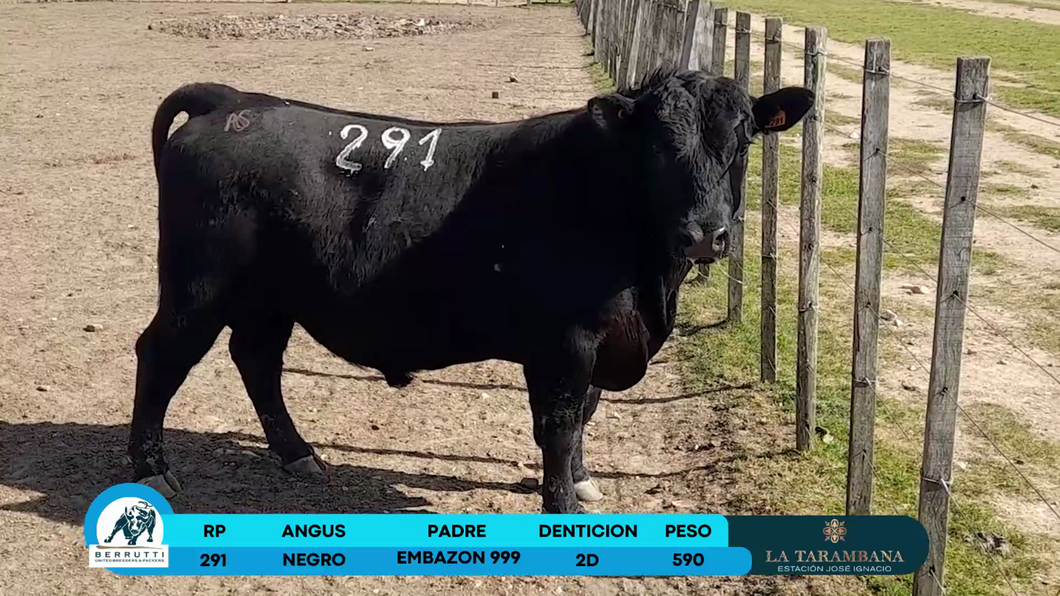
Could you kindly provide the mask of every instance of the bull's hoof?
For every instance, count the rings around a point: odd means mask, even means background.
[[[541,511],[542,514],[550,514],[554,513],[559,514],[587,514],[590,513],[579,504],[576,507],[569,511],[562,511],[554,512],[550,511],[544,506],[542,506]]]
[[[326,477],[326,471],[327,467],[323,460],[314,453],[284,465],[283,469],[288,472],[297,475],[315,477]]]
[[[575,483],[574,487],[576,495],[579,501],[586,502],[596,502],[601,500],[605,497],[592,477],[580,482]]]
[[[173,497],[183,489],[172,472],[166,471],[164,474],[151,476],[138,480],[137,482],[153,489],[160,493],[164,498],[169,499]]]

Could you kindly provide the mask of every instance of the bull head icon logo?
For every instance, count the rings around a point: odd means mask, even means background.
[[[147,542],[153,542],[153,532],[155,527],[157,515],[156,511],[148,502],[141,500],[134,506],[126,507],[124,513],[118,518],[110,535],[103,542],[109,544],[118,532],[122,532],[129,546],[135,546],[137,540],[142,534],[147,533]]]

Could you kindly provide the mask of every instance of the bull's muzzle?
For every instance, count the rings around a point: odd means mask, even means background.
[[[712,263],[725,257],[729,249],[729,231],[724,227],[713,230],[710,234],[704,234],[699,225],[692,222],[685,226],[686,242],[685,251],[686,257],[697,263]]]

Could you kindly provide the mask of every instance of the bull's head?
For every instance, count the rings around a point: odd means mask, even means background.
[[[649,197],[649,208],[646,214],[670,231],[672,253],[703,263],[710,263],[726,256],[730,248],[729,235],[733,222],[742,219],[744,204],[743,180],[748,149],[753,139],[760,134],[784,131],[798,123],[813,105],[814,95],[810,90],[799,87],[788,87],[758,98],[751,98],[733,79],[712,76],[700,71],[660,72],[654,74],[640,89],[596,97],[589,101],[589,110],[598,124],[609,132],[629,155],[639,193]]]

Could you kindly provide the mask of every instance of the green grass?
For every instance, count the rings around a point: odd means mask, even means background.
[[[965,408],[976,421],[986,434],[990,435],[1001,450],[1008,454],[1016,454],[1025,465],[1056,469],[1060,464],[1060,444],[1043,439],[1034,434],[1015,412],[1003,406],[992,404],[980,403]],[[1008,464],[1001,462],[1008,476],[1015,476]],[[977,435],[979,431],[969,425],[967,432]],[[1027,484],[1014,477],[1020,487],[1025,487]],[[993,457],[996,452],[990,447],[987,453]]]
[[[852,82],[862,84],[863,82],[863,71],[836,61],[830,61],[827,65],[827,75],[835,75]]]
[[[819,328],[817,422],[836,438],[828,444],[819,441],[807,455],[789,451],[743,454],[736,473],[748,479],[748,485],[732,497],[734,505],[754,511],[766,508],[772,512],[843,514],[844,508],[850,372],[850,330],[848,309],[836,307],[835,284],[822,267],[822,320]],[[1040,563],[1032,556],[1029,539],[999,520],[989,507],[967,497],[964,483],[957,483],[962,508],[952,514],[947,565],[948,593],[955,595],[992,596],[1004,593],[1004,584],[984,555],[966,542],[964,537],[977,531],[996,532],[1014,545],[1013,555],[1001,562],[1007,574],[1017,581],[1030,582],[1038,571]],[[738,384],[756,380],[759,363],[759,309],[747,306],[742,324],[710,328],[675,345],[683,376],[690,389],[697,390],[725,383]],[[920,446],[900,439],[896,424],[919,438],[922,418],[920,412],[892,400],[885,395],[880,397],[876,450],[874,499],[877,513],[916,516]],[[779,410],[791,416],[795,393],[796,295],[795,280],[782,269],[778,277],[778,384],[761,387],[758,397],[735,397],[748,401],[736,407],[753,408],[757,415],[768,414],[763,409]],[[706,284],[685,287],[678,314],[685,326],[723,319],[726,300],[726,285],[720,276]],[[909,594],[910,577],[865,577],[866,591],[876,594]],[[760,272],[756,249],[757,229],[749,219],[745,279],[758,279]],[[757,283],[745,286],[745,305],[757,305],[760,300]],[[844,258],[833,261],[836,251],[827,251],[824,256],[833,267],[842,267]],[[781,262],[793,262],[796,256],[782,251]]]
[[[941,193],[937,188],[925,188],[925,183],[900,184],[893,180],[889,184],[884,226],[887,242],[884,267],[917,272],[917,265],[931,273],[937,265],[941,228],[940,224],[912,206],[897,199],[912,193]],[[843,234],[856,234],[859,194],[859,175],[857,167],[838,167],[825,164],[822,185],[822,227]],[[798,205],[801,197],[801,152],[799,148],[781,144],[780,203],[786,205]],[[906,163],[913,169],[923,162],[935,159],[943,149],[934,144],[897,138],[891,140],[889,152],[893,159]],[[748,168],[747,209],[760,209],[761,187],[761,146],[757,143],[750,152]],[[978,273],[993,274],[1004,263],[997,253],[979,249],[973,253],[973,261]],[[789,223],[797,229],[797,222],[780,222],[781,230]]]
[[[1035,135],[1023,132],[1006,125],[988,120],[987,126],[987,130],[1000,133],[1008,140],[1021,145],[1038,153],[1060,160],[1060,143]]]
[[[920,97],[913,104],[940,111],[948,115],[952,115],[953,111],[953,99],[938,94],[930,91],[922,90],[918,90],[916,94]]]
[[[992,174],[1005,173],[1012,173],[1024,175],[1037,178],[1042,177],[1042,173],[1035,169],[1018,162],[1007,160],[998,160],[992,164]]]
[[[999,183],[987,182],[981,184],[980,194],[988,196],[999,197],[1026,197],[1030,195],[1030,190],[1022,186],[1006,183]]]
[[[609,74],[600,63],[594,61],[587,66],[587,70],[590,77],[591,84],[597,93],[610,93],[615,91],[616,87]],[[593,49],[591,38],[586,37],[585,44],[586,52],[591,54]]]
[[[847,126],[860,123],[860,119],[856,117],[853,117],[838,113],[834,110],[825,110],[825,120],[828,125],[833,126]]]
[[[1050,281],[1034,287],[1029,293],[1021,292],[1013,292],[1010,286],[986,286],[977,290],[981,295],[981,299],[1003,307],[1009,312],[1019,313],[1022,320],[1026,322],[1032,343],[1037,347],[1060,358],[1060,281]],[[1060,225],[1057,219],[1058,213],[1054,210],[1031,206],[1027,207],[993,208],[1001,214],[1013,218],[1025,208],[1033,214],[1039,210],[1044,210],[1043,216],[1052,220],[1052,225]],[[1046,228],[1047,224],[1041,221],[1033,221],[1035,215],[1027,215],[1027,220]]]
[[[989,55],[992,59],[992,70],[1011,74],[1026,83],[1025,87],[994,87],[991,93],[999,100],[1014,106],[1060,116],[1060,56],[1060,45],[1056,40],[1060,27],[1033,22],[976,15],[965,11],[925,4],[900,4],[881,0],[736,0],[732,6],[757,13],[782,15],[792,24],[826,26],[830,36],[841,41],[862,45],[867,38],[884,36],[891,37],[894,58],[923,64],[953,72],[958,56]]]
[[[895,172],[904,175],[911,173],[920,174],[930,174],[930,166],[941,159],[948,149],[940,144],[924,141],[898,137],[890,139],[888,146],[888,154],[891,159],[890,165],[900,169]]]
[[[1021,220],[1042,228],[1055,232],[1060,232],[1060,208],[1029,205],[1019,205],[1021,206],[999,207],[994,207],[991,211],[996,211],[1004,217]]]
[[[609,93],[614,91],[615,87],[609,75],[599,63],[594,62],[587,67],[591,80],[592,85],[595,90],[600,93]]]

